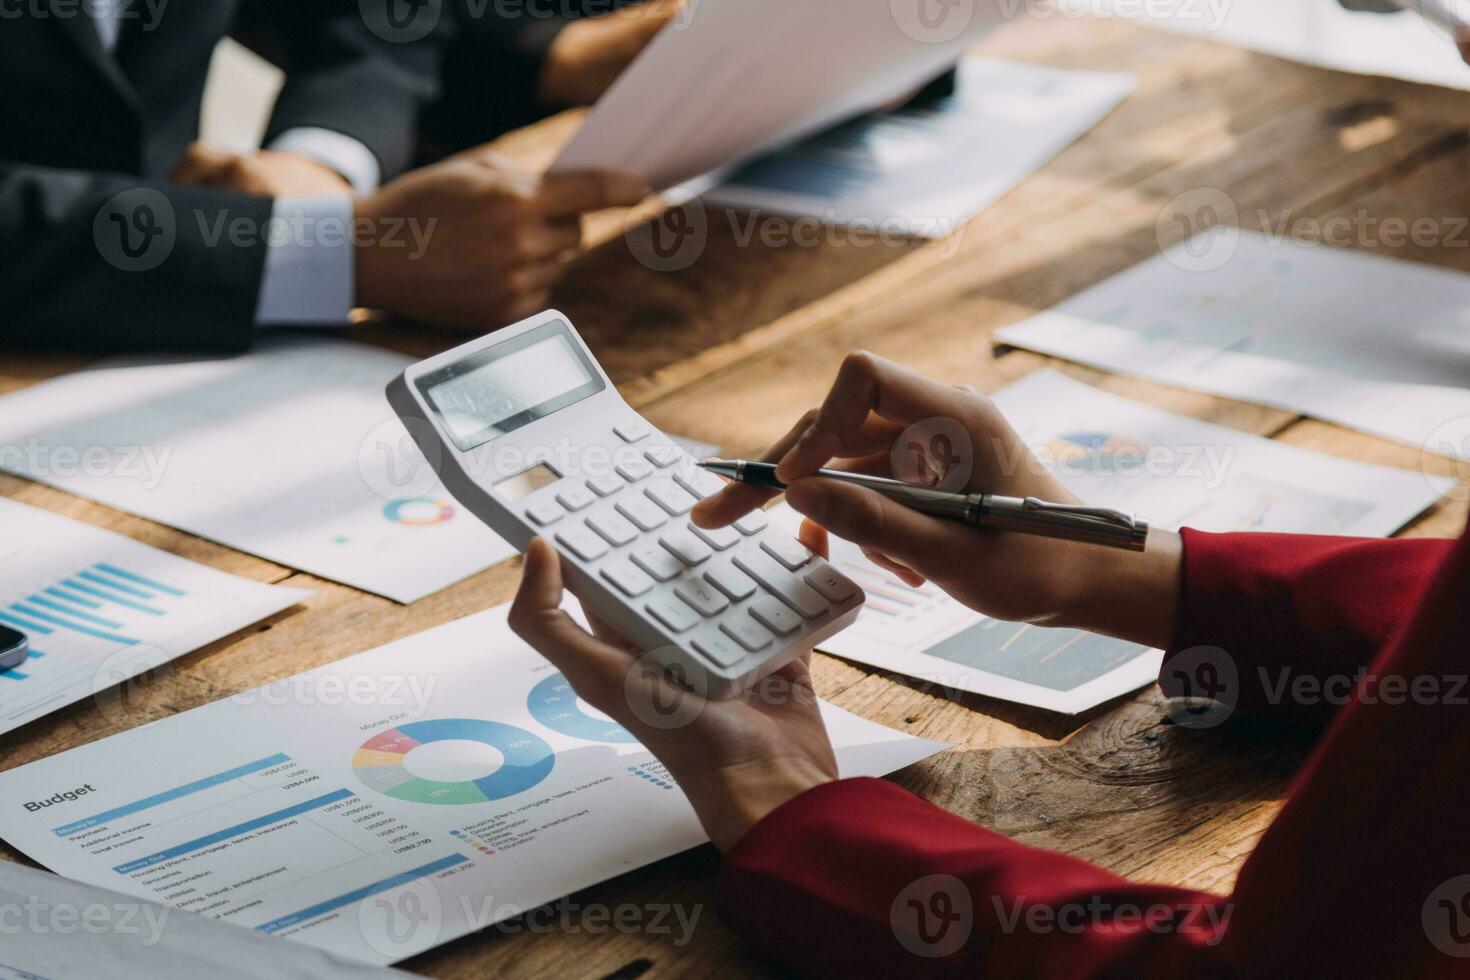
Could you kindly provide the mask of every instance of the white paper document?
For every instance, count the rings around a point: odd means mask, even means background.
[[[0,398],[0,468],[286,565],[406,603],[437,591],[514,554],[512,547],[451,500],[387,403],[383,386],[412,359],[365,345],[326,337],[286,336],[262,340],[251,353],[234,358],[145,360],[116,358]]]
[[[0,838],[60,874],[371,963],[396,961],[703,842],[702,828],[668,772],[624,729],[579,700],[556,669],[510,632],[501,606],[294,677],[0,774]],[[822,706],[843,775],[882,775],[925,758],[943,747]],[[660,717],[681,718],[677,704]]]
[[[1107,115],[1133,90],[1136,81],[1129,75],[1065,70],[991,59],[967,58],[959,64],[955,94],[935,101],[853,120],[802,142],[773,151],[738,168],[723,183],[702,195],[707,203],[816,218],[835,225],[859,224],[884,231],[933,238],[944,237],[1017,185]]]
[[[1041,459],[1084,501],[1133,512],[1155,526],[1213,531],[1255,531],[1382,536],[1397,530],[1449,489],[1451,481],[1410,472],[1338,459],[1163,411],[1107,393],[1050,370],[1040,370],[994,395],[994,400]],[[989,619],[963,606],[929,584],[915,590],[868,560],[849,542],[832,539],[833,562],[862,584],[869,598],[856,623],[820,646],[826,652],[956,689],[1068,713],[1082,711],[1156,680],[1161,652],[1077,630],[1050,629]],[[796,519],[783,504],[783,522]]]
[[[94,980],[113,976],[156,980],[390,980],[406,980],[410,974],[342,959],[327,953],[200,917],[157,903],[90,886],[35,869],[0,861],[0,908],[6,912],[0,953],[0,980]]]
[[[911,93],[942,73],[1007,16],[1004,0],[986,0],[938,6],[927,0],[855,3],[844,0],[697,0],[664,29],[608,90],[554,165],[553,170],[608,169],[645,176],[656,190],[663,190],[808,135]]]
[[[0,622],[28,635],[29,657],[12,670],[0,670],[0,733],[7,732],[59,708],[96,695],[105,701],[108,689],[291,606],[310,595],[310,591],[268,585],[231,575],[136,542],[128,537],[0,497]]]
[[[1058,7],[1069,13],[1107,12],[1115,6],[1120,16],[1159,28],[1249,48],[1280,57],[1335,70],[1391,77],[1461,89],[1470,88],[1470,73],[1445,28],[1411,12],[1378,13],[1345,9],[1337,0],[1156,0],[1135,4],[1100,4],[1093,0],[1059,0]]]
[[[1156,381],[1298,412],[1445,455],[1470,458],[1470,275],[1372,255],[1218,227],[1075,296],[1037,317],[995,331],[996,341]]]

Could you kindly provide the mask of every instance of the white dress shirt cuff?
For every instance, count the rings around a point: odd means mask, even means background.
[[[381,167],[374,153],[358,140],[335,131],[314,127],[296,127],[283,132],[268,146],[270,150],[293,153],[306,157],[334,171],[347,180],[358,195],[370,193],[379,187],[381,180]]]
[[[284,325],[342,325],[348,323],[355,296],[355,258],[352,238],[353,200],[346,195],[337,196],[275,199],[267,237],[267,249],[256,313],[256,324],[262,327]]]

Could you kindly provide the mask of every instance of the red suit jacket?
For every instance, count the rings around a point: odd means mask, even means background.
[[[852,977],[1341,977],[1470,976],[1470,695],[1470,540],[1374,540],[1259,534],[1216,535],[1185,530],[1184,587],[1176,637],[1160,677],[1167,691],[1195,678],[1227,704],[1290,721],[1328,724],[1282,809],[1244,866],[1229,897],[1133,881],[1062,854],[1031,848],[968,822],[879,779],[844,780],[808,791],[772,813],[748,832],[727,857],[719,892],[722,916],[770,957],[802,975]]]

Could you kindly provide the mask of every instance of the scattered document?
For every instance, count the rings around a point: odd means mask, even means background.
[[[955,94],[933,102],[853,120],[808,140],[778,150],[742,166],[702,198],[719,205],[816,218],[837,226],[858,224],[887,232],[934,238],[944,237],[1017,185],[1106,116],[1133,90],[1136,81],[1129,75],[1065,70],[989,59],[967,58],[959,66]]]
[[[1041,370],[1000,391],[994,399],[1026,441],[1072,491],[1087,502],[1133,512],[1156,526],[1214,531],[1259,531],[1380,536],[1394,532],[1445,493],[1453,481],[1330,457],[1161,410],[1112,395],[1050,370]],[[915,590],[865,558],[855,545],[833,538],[832,562],[863,585],[869,598],[856,623],[820,646],[826,652],[933,682],[941,686],[1068,713],[1077,713],[1155,681],[1161,652],[1078,630],[1044,628],[995,620],[966,608],[929,583]],[[779,521],[794,523],[797,515],[782,504]]]
[[[1335,0],[1152,0],[1145,4],[1116,5],[1120,15],[1154,27],[1257,50],[1275,56],[1335,70],[1391,77],[1461,89],[1470,88],[1470,72],[1445,28],[1407,11],[1383,13],[1347,10]],[[1099,4],[1090,0],[1058,0],[1059,9],[1075,15],[1099,11]],[[1114,5],[1103,3],[1101,12]]]
[[[0,948],[0,980],[87,980],[104,977],[132,977],[156,980],[386,980],[411,976],[399,971],[351,962],[299,944],[286,943],[252,931],[218,923],[165,906],[0,860],[0,907],[7,911]]]
[[[385,400],[384,385],[412,359],[361,344],[326,337],[287,336],[262,340],[251,353],[235,358],[146,360],[117,358],[0,398],[0,468],[298,569],[404,602],[415,601],[512,555],[514,549],[451,500]]]
[[[643,175],[659,191],[733,164],[913,93],[957,62],[970,47],[1005,20],[1009,5],[1001,0],[979,0],[936,8],[929,0],[902,0],[856,4],[843,0],[698,0],[663,30],[602,97],[554,166],[553,170],[606,169]]]
[[[7,732],[59,708],[103,693],[116,685],[291,606],[312,594],[308,591],[267,585],[231,575],[136,542],[128,537],[59,516],[0,497],[0,622],[28,635],[29,657],[12,670],[0,670],[0,733]]]
[[[504,605],[297,676],[0,774],[0,838],[61,874],[367,962],[396,961],[703,842],[700,825],[666,769],[623,728],[579,700],[559,672],[508,629]],[[823,705],[843,775],[882,775],[925,758],[943,748]]]
[[[1299,412],[1445,455],[1470,458],[1470,275],[1356,252],[1228,228],[1216,228],[1073,297],[1048,312],[995,332],[996,341],[1152,380]],[[1200,256],[1221,255],[1200,268]]]

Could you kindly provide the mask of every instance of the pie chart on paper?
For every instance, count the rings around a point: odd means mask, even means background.
[[[542,738],[518,726],[477,719],[446,719],[411,722],[379,733],[361,744],[352,761],[355,776],[367,786],[390,797],[408,802],[444,805],[483,803],[508,798],[531,789],[545,779],[555,765],[555,753]]]

